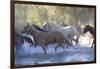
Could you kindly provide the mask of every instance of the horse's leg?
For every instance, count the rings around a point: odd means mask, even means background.
[[[70,34],[69,34],[68,38],[64,41],[70,46],[67,47],[72,46],[73,46],[73,41],[71,40],[73,40]]]
[[[70,34],[68,34],[64,37],[66,37],[65,42],[65,43],[69,45],[66,47],[73,46],[72,44],[73,42],[72,43],[72,38]]]
[[[93,40],[91,48],[93,48],[93,47],[95,40]]]
[[[69,43],[73,44],[73,40],[72,42],[73,38],[74,37],[69,37],[69,40],[68,38]]]
[[[91,44],[91,36],[89,39],[89,44]]]
[[[91,37],[90,35],[89,44],[91,44],[92,35]]]
[[[65,40],[65,43],[68,45],[69,45],[69,40]],[[66,46],[67,49],[68,47],[70,46]]]
[[[35,49],[37,44],[35,43],[34,43],[34,44]]]
[[[55,49],[55,53],[56,51],[59,46],[56,46]]]
[[[55,48],[55,53],[57,49],[57,48],[61,47],[59,46],[59,42],[56,43],[58,44]]]
[[[46,50],[44,46],[42,46],[42,48],[45,54],[47,55],[47,54]]]
[[[68,46],[69,44],[72,48],[73,46],[73,36],[70,35],[68,41]]]
[[[62,48],[64,51],[65,53],[65,49],[63,44],[61,44],[59,45],[63,47]]]
[[[65,49],[62,43],[64,42],[58,42],[58,46],[60,47],[60,45],[65,52]]]
[[[72,42],[71,44],[69,40],[65,40],[65,44],[66,43],[71,46],[73,47]],[[67,47],[69,47],[68,45]]]
[[[79,41],[79,37],[77,35],[76,39],[72,39],[75,41],[76,45],[77,45]]]
[[[57,41],[58,45],[59,46],[55,47],[55,52],[57,49],[57,48],[61,46],[65,52],[65,50],[63,44],[59,42],[58,43]]]

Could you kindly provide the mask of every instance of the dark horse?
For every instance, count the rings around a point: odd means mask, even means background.
[[[53,32],[53,31],[48,32],[44,32],[37,30],[34,26],[27,24],[22,31],[22,33],[31,33],[31,34],[34,38],[35,43],[36,45],[40,45],[42,48],[45,54],[47,54],[46,49],[48,44],[55,43],[57,43],[58,44],[56,48],[55,47],[55,51],[60,45],[64,50],[64,47],[62,43],[64,43],[65,38],[63,34],[62,33],[57,31]]]
[[[37,25],[33,24],[31,25],[36,28],[38,30],[45,33],[47,32],[51,32],[44,29]],[[67,40],[65,40],[65,43],[73,47],[73,45]],[[67,47],[69,47],[68,45]],[[67,26],[68,26],[68,25],[67,24]]]
[[[33,24],[31,25],[36,28],[38,30],[45,33],[47,32],[51,32],[44,29],[37,25]],[[69,41],[65,41],[65,43],[73,47],[71,43]],[[31,34],[31,33],[30,32],[30,34]]]
[[[25,41],[26,41],[31,44],[34,44],[32,40],[28,37],[23,35],[20,33],[15,32],[15,44],[16,48],[18,48],[22,45],[23,45]]]
[[[92,46],[91,46],[92,48],[95,43],[95,32],[94,27],[93,27],[89,25],[85,25],[84,29],[83,30],[84,35],[86,32],[90,32],[90,33],[94,39],[93,38]]]
[[[38,30],[44,32],[49,32],[45,30],[38,26],[39,25],[32,24],[32,26],[36,28]],[[26,32],[26,34],[28,34],[32,35],[30,32]]]

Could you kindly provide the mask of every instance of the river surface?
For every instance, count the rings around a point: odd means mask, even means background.
[[[20,65],[29,65],[42,64],[57,63],[73,62],[80,62],[89,61],[93,61],[94,59],[94,48],[90,48],[91,44],[88,43],[90,42],[86,42],[89,40],[84,39],[83,38],[81,42],[80,40],[80,43],[74,46],[74,49],[73,47],[67,48],[66,47],[64,51],[63,49],[59,47],[56,52],[54,48],[56,45],[57,44],[49,44],[48,46],[47,53],[49,54],[45,55],[41,47],[40,46],[36,46],[36,49],[34,45],[33,44],[30,48],[30,44],[26,42],[26,43],[19,48],[17,50],[15,47],[15,64]]]

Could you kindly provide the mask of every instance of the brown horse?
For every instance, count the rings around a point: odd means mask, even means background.
[[[47,54],[46,49],[48,44],[54,43],[58,43],[58,45],[59,46],[55,47],[55,51],[60,45],[64,50],[64,47],[62,43],[64,43],[65,38],[63,34],[60,32],[56,31],[44,32],[37,30],[34,26],[27,24],[27,26],[25,26],[22,32],[25,33],[23,32],[27,33],[31,33],[34,38],[35,44],[40,45],[42,48],[45,54]]]
[[[83,32],[84,34],[89,31],[93,38],[94,38],[92,43],[92,47],[91,45],[92,48],[95,43],[95,32],[94,27],[93,27],[89,25],[85,25]]]

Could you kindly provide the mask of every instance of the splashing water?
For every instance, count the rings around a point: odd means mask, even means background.
[[[79,44],[76,45],[75,48],[65,48],[65,52],[62,48],[59,47],[55,53],[54,47],[56,47],[56,43],[54,44],[49,44],[48,46],[47,53],[49,54],[45,55],[42,49],[39,45],[35,47],[33,44],[32,46],[27,42],[25,42],[20,48],[15,50],[15,64],[27,65],[40,64],[54,63],[58,63],[73,62],[92,61],[94,60],[94,49],[89,47],[91,47],[91,44],[89,44],[88,39],[90,38],[86,37],[82,37],[82,38],[79,43]]]

